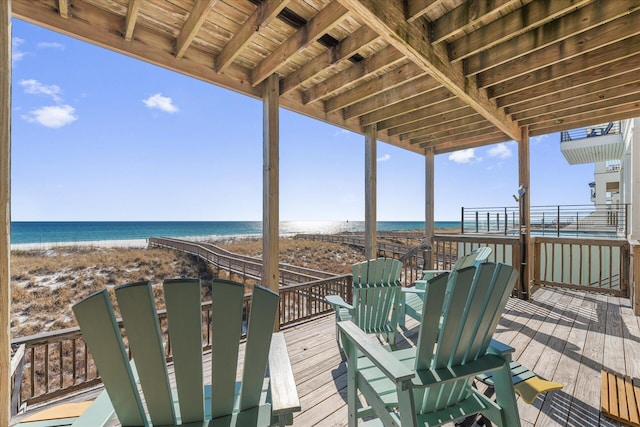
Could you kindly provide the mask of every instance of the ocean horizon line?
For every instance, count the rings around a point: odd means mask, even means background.
[[[178,237],[195,239],[208,238],[214,239],[223,238],[260,236],[262,232],[262,221],[11,221],[11,246],[22,244],[36,244],[77,243],[112,241],[145,241],[150,237]],[[309,220],[305,221],[280,221],[280,235],[285,236],[299,234],[333,234],[341,232],[353,232],[364,231],[364,221],[336,221]],[[425,221],[377,221],[377,231],[404,231],[424,228]],[[434,229],[452,228],[458,228],[462,225],[459,221],[434,221]]]

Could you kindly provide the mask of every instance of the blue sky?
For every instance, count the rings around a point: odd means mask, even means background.
[[[13,19],[12,221],[203,220],[262,220],[262,106],[260,101]],[[364,220],[364,137],[285,110],[280,111],[280,220]],[[516,206],[512,196],[518,188],[517,143],[511,142],[440,155],[435,158],[435,220],[459,220],[461,207]],[[424,156],[378,142],[378,221],[424,220]],[[570,166],[560,153],[558,133],[531,139],[531,205],[590,204],[588,183],[593,180],[593,165]]]

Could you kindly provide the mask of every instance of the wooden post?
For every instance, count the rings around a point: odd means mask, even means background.
[[[277,74],[273,74],[263,82],[263,88],[263,262],[262,285],[274,291],[279,293],[279,164],[279,78]],[[279,329],[279,321],[276,321],[275,329]]]
[[[372,259],[377,258],[376,223],[376,188],[377,172],[376,168],[377,154],[377,143],[376,139],[377,133],[377,126],[375,123],[365,128],[365,255],[366,259]]]
[[[434,152],[433,148],[427,148],[425,151],[425,237],[433,246],[434,226],[434,179],[435,175],[434,166]],[[423,269],[433,269],[433,250],[423,252],[424,265]]]
[[[519,180],[520,184],[519,191],[520,217],[520,249],[521,253],[520,266],[520,298],[527,300],[531,299],[530,298],[529,290],[530,286],[531,270],[533,266],[532,257],[533,250],[530,246],[530,164],[529,137],[528,126],[521,128],[521,135],[518,152]]]
[[[11,218],[10,200],[11,132],[11,39],[12,35],[11,18],[11,0],[0,1],[0,426],[9,426],[10,416],[11,387],[10,358],[10,342],[11,338],[10,325],[11,299],[10,294],[10,240]]]

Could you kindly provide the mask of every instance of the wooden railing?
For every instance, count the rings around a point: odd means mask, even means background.
[[[12,340],[12,347],[23,349],[25,353],[23,358],[24,372],[17,406],[35,404],[73,393],[101,383],[82,337],[80,330],[76,327]],[[352,298],[351,275],[339,275],[280,263],[280,276],[281,280],[279,320],[280,328],[285,327],[328,313],[333,309],[325,302],[325,295],[334,294],[342,296],[348,302]],[[210,244],[185,242],[181,240],[152,238],[149,242],[150,246],[177,249],[196,256],[213,265],[220,270],[225,270],[240,278],[246,285],[249,280],[259,283],[262,269],[261,259],[232,253]],[[203,302],[202,307],[203,335],[203,350],[209,349],[211,344],[210,321],[211,302]],[[166,331],[166,314],[164,310],[159,310],[158,315],[162,331]],[[171,342],[165,332],[165,346],[167,359],[171,361]],[[244,314],[249,312],[251,301],[249,294],[245,298]]]
[[[23,404],[32,405],[74,393],[80,390],[95,386],[101,382],[78,327],[77,327],[12,340],[12,347],[24,349],[25,353],[23,360],[24,370],[19,401],[16,402],[17,408]],[[345,300],[350,301],[352,297],[351,275],[340,275],[305,283],[280,287],[280,327],[286,327],[331,312],[332,308],[325,302],[325,295],[334,294],[342,296]],[[211,348],[211,301],[202,303],[203,343],[203,352]],[[166,310],[158,310],[158,316],[163,334],[167,361],[172,359],[171,343],[167,334]],[[243,312],[249,313],[251,302],[250,295],[246,295]],[[119,319],[118,324],[122,327],[122,323]]]
[[[625,297],[629,297],[629,270],[630,262],[629,243],[624,240],[570,238],[555,238],[537,237],[533,239],[534,249],[534,273],[533,281],[535,285],[544,285],[602,292]]]

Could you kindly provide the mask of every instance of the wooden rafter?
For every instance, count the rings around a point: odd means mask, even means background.
[[[423,15],[430,8],[440,0],[406,0],[406,19],[411,22],[417,19]]]
[[[447,89],[441,86],[436,89],[432,90],[425,94],[408,98],[396,103],[374,111],[360,117],[361,123],[364,126],[372,123],[376,123],[399,116],[405,115],[411,112],[422,109],[427,105],[432,106],[436,106],[440,103],[448,100],[454,98],[453,93]]]
[[[69,1],[67,0],[58,0],[58,11],[61,17],[65,18],[69,18]]]
[[[348,12],[338,1],[334,1],[320,11],[317,15],[279,46],[268,56],[259,63],[252,71],[252,75],[251,82],[253,86],[258,85],[270,75],[274,73],[296,53],[305,48],[329,31],[332,27],[336,26],[339,22]]]
[[[447,131],[436,134],[423,137],[415,138],[410,141],[413,144],[418,144],[425,145],[423,144],[435,145],[452,141],[458,138],[465,140],[480,138],[486,135],[496,134],[495,135],[501,134],[504,136],[501,132],[496,131],[496,129],[485,121],[483,123],[467,127],[461,132]]]
[[[438,43],[459,35],[471,29],[488,17],[494,19],[502,15],[511,8],[522,3],[522,0],[499,0],[488,2],[485,0],[468,0],[433,22],[431,26],[431,39],[432,43]]]
[[[545,95],[509,107],[509,113],[516,117],[520,114],[524,117],[528,116],[532,111],[542,107],[546,109],[555,108],[557,104],[563,104],[576,98],[591,97],[598,97],[596,98],[621,96],[625,94],[629,87],[640,83],[640,74],[635,70],[631,70],[626,73],[595,81],[593,83],[577,85],[574,87],[568,87],[560,88],[556,91],[544,91]]]
[[[180,32],[177,37],[175,46],[174,55],[178,58],[182,58],[185,52],[204,23],[210,10],[216,4],[218,0],[197,0]]]
[[[522,56],[496,66],[478,75],[478,83],[480,87],[487,87],[507,80],[516,78],[534,70],[562,62],[579,56],[597,49],[606,50],[611,45],[617,42],[624,44],[625,40],[640,33],[640,12],[623,17],[607,24],[612,29],[603,33],[601,28],[595,28]]]
[[[591,2],[591,0],[543,0],[533,2],[511,13],[500,19],[480,28],[463,38],[453,41],[450,45],[451,61],[456,62],[506,41],[540,26],[574,10],[580,6]]]
[[[430,120],[446,112],[450,112],[454,110],[466,108],[464,107],[468,106],[454,96],[444,101],[436,104],[432,104],[416,110],[404,114],[380,121],[378,125],[379,130],[383,130],[423,120]]]
[[[543,25],[504,43],[467,58],[465,65],[467,76],[473,75],[516,59],[528,54],[535,50],[541,49],[578,34],[583,34],[582,41],[589,40],[590,36],[586,32],[591,29],[596,29],[601,25],[628,14],[640,5],[640,1],[633,1],[620,2],[600,2],[590,4],[552,22]],[[604,36],[612,37],[613,31],[607,31]],[[635,16],[636,23],[639,18]]]
[[[135,27],[137,20],[138,14],[143,0],[130,0],[128,5],[127,12],[125,20],[124,39],[129,42],[132,40]]]
[[[432,46],[423,38],[427,28],[405,21],[402,2],[398,0],[341,0],[343,4],[355,14],[359,16],[388,42],[431,75],[456,96],[476,110],[502,131],[514,139],[519,138],[520,132],[517,124],[508,117],[477,86],[474,81],[465,79],[462,64],[454,64],[449,62],[446,47],[439,45]]]
[[[387,47],[377,53],[355,64],[351,67],[333,76],[303,92],[302,99],[305,104],[317,101],[333,95],[338,90],[348,84],[353,86],[372,76],[385,67],[388,67],[399,62],[407,62],[402,54],[393,47]]]
[[[562,118],[558,119],[554,122],[550,122],[543,124],[537,124],[530,127],[530,133],[532,136],[543,135],[555,132],[587,126],[597,123],[607,122],[627,119],[637,117],[640,106],[640,102],[636,102],[630,104],[614,107],[599,111],[592,111],[578,115],[573,116],[570,118]]]
[[[456,121],[454,125],[447,123],[434,123],[432,126],[409,132],[401,135],[401,139],[416,140],[414,139],[423,138],[443,136],[453,136],[460,132],[461,128],[465,128],[462,130],[474,130],[482,127],[490,126],[482,116],[476,114],[466,117],[465,119]]]
[[[269,25],[286,6],[292,0],[268,0],[260,3],[256,9],[243,24],[239,30],[234,35],[226,44],[215,60],[215,67],[217,72],[223,72],[235,59],[250,42],[259,34],[261,29]]]
[[[306,64],[290,74],[285,78],[281,80],[280,88],[282,94],[287,93],[310,80],[327,68],[341,61],[346,60],[371,43],[379,39],[379,35],[365,25],[357,31],[340,42],[336,45],[326,50],[322,53]]]
[[[555,63],[547,67],[528,73],[524,76],[499,83],[490,87],[490,92],[495,96],[500,96],[526,89],[530,89],[546,82],[586,71],[590,69],[594,69],[607,63],[621,60],[629,57],[636,56],[636,51],[634,47],[640,42],[640,35],[638,35],[619,42],[591,51],[577,57],[570,61]]]
[[[403,136],[403,135],[413,131],[417,131],[435,126],[442,125],[448,126],[450,123],[454,123],[460,120],[475,116],[480,117],[484,120],[484,118],[471,108],[465,105],[461,108],[454,109],[454,110],[414,121],[410,123],[388,128],[387,131],[390,136],[397,135]]]
[[[369,103],[368,99],[374,97],[379,99],[378,95],[385,98],[381,107],[385,106],[387,102],[393,103],[392,99],[398,97],[397,87],[412,82],[417,78],[425,76],[424,70],[412,63],[407,63],[382,76],[378,79],[369,80],[344,92],[329,99],[326,103],[326,111],[330,112],[340,109],[345,108],[345,116],[353,117],[361,114],[357,113],[358,108],[351,110],[348,107],[356,103],[361,104]],[[436,87],[439,84],[429,77],[425,77]],[[376,104],[380,101],[372,101]],[[407,96],[412,92],[408,92]]]
[[[457,143],[452,138],[445,142],[423,142],[419,144],[420,147],[425,148],[433,148],[436,154],[440,154],[452,151],[479,147],[477,146],[488,145],[507,141],[510,139],[500,132],[494,132],[490,133],[484,132],[479,135],[465,140],[463,144]]]
[[[419,96],[428,92],[435,93],[435,90],[441,88],[440,84],[429,76],[422,75],[414,79],[408,78],[403,82],[399,83],[394,89],[380,93],[349,106],[343,109],[345,118],[358,117],[396,104],[413,97]]]

